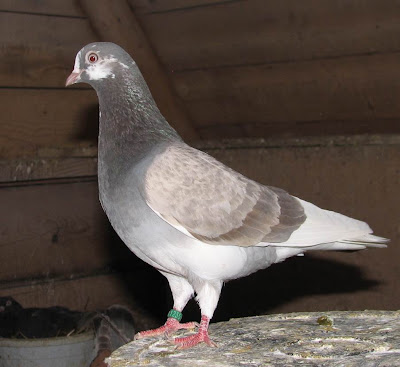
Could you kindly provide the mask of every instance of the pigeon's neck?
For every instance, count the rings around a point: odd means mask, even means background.
[[[172,141],[181,140],[178,134],[167,122],[159,110],[141,74],[133,75],[123,75],[119,80],[113,79],[106,83],[102,83],[101,87],[96,89],[99,98],[100,112],[99,141],[99,158],[106,160],[118,161],[127,159],[133,162],[139,159],[155,146],[161,143]]]

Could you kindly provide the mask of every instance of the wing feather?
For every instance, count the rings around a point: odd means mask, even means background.
[[[285,242],[291,235],[306,219],[304,210],[299,200],[280,189],[261,185],[249,179],[229,168],[207,154],[190,147],[180,142],[168,146],[165,150],[156,155],[146,170],[144,190],[145,198],[149,206],[161,217],[179,230],[183,228],[185,233],[209,244],[248,246],[254,246],[261,242]]]

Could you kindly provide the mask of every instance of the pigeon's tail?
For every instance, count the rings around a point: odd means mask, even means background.
[[[321,244],[308,249],[311,250],[323,250],[346,251],[353,251],[360,250],[368,248],[387,248],[387,243],[391,240],[370,234],[366,234],[361,236],[349,239],[345,239],[332,243]]]
[[[282,247],[274,245],[276,249],[278,257],[278,261],[281,261],[291,256],[302,255],[306,252],[311,251],[317,251],[321,250],[326,251],[355,251],[362,250],[368,248],[387,248],[387,243],[391,240],[370,234],[366,234],[357,237],[353,237],[347,241],[347,239],[334,242],[324,243],[312,246],[307,246],[301,247],[297,246],[293,247],[288,246],[286,247]]]
[[[346,245],[348,244],[353,245],[364,246],[364,248],[370,247],[373,248],[386,248],[388,242],[389,244],[390,240],[386,238],[370,234],[366,234],[366,235],[355,238],[354,238],[347,240],[343,240],[338,243],[341,243]]]

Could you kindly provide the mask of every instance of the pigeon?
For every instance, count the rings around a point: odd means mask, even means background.
[[[201,343],[216,347],[208,333],[209,324],[217,305],[224,282],[243,277],[293,256],[313,250],[357,250],[369,247],[386,247],[387,239],[373,235],[370,227],[364,222],[330,211],[325,210],[275,187],[260,184],[233,170],[209,155],[186,144],[161,114],[135,61],[118,45],[106,42],[97,42],[86,45],[76,55],[74,69],[66,81],[66,87],[75,83],[87,83],[95,89],[99,102],[98,178],[100,202],[112,226],[123,241],[134,254],[155,268],[167,278],[173,297],[173,307],[168,313],[165,324],[156,329],[138,332],[136,339],[160,335],[169,335],[178,329],[197,329],[194,333],[171,340],[178,348],[189,348]],[[201,311],[201,321],[181,323],[183,308],[194,295]]]

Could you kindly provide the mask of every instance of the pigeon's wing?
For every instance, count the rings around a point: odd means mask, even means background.
[[[261,185],[249,179],[229,168],[207,154],[190,147],[183,143],[176,143],[169,146],[160,153],[154,156],[146,171],[144,179],[144,196],[147,203],[157,214],[170,224],[182,232],[209,244],[248,246],[254,246],[261,242],[280,243],[286,241],[291,235],[306,219],[303,208],[299,200],[280,189]]]

